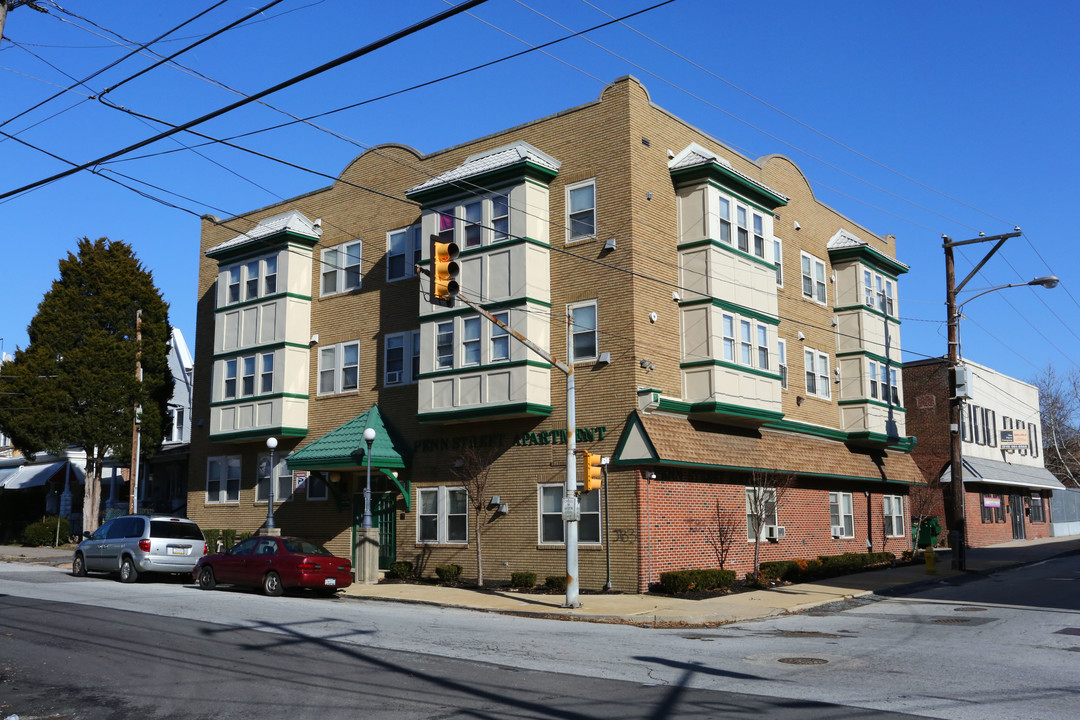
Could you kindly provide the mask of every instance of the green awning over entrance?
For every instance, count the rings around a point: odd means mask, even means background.
[[[358,470],[367,468],[367,445],[363,437],[365,429],[372,428],[376,433],[371,450],[371,469],[375,472],[380,472],[392,481],[400,490],[407,506],[411,508],[411,495],[408,481],[402,479],[396,471],[406,467],[401,447],[395,439],[397,434],[390,431],[377,406],[373,405],[370,409],[322,436],[289,456],[286,461],[290,470],[328,471],[333,470]]]

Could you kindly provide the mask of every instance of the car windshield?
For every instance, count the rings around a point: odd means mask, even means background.
[[[290,553],[307,555],[324,555],[328,556],[333,554],[319,544],[306,540],[294,538],[288,538],[283,540],[284,545]]]
[[[190,522],[177,522],[163,520],[159,521],[151,521],[151,531],[150,536],[156,538],[190,540],[195,540],[202,541],[203,537],[197,525]]]

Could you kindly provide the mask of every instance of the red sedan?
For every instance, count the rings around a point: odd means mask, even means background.
[[[210,590],[220,583],[261,588],[266,595],[279,596],[288,588],[310,588],[323,595],[332,596],[340,589],[348,587],[352,582],[352,568],[350,560],[337,557],[317,543],[294,537],[253,536],[242,541],[226,552],[200,557],[191,574],[201,589]]]

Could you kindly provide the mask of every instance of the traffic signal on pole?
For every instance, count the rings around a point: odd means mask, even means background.
[[[454,296],[458,294],[460,288],[457,278],[459,271],[459,266],[456,260],[459,253],[459,247],[455,242],[441,240],[438,235],[431,235],[433,260],[431,296],[432,302],[450,307],[454,306]]]
[[[590,492],[601,487],[602,479],[601,455],[584,451],[584,492]]]

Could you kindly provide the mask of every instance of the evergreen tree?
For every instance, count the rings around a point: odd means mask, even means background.
[[[168,423],[167,406],[174,385],[168,365],[169,310],[152,278],[126,243],[103,238],[93,241],[86,238],[79,241],[77,251],[59,262],[59,277],[44,297],[28,328],[29,346],[15,353],[14,361],[4,364],[0,393],[10,393],[0,409],[0,423],[16,447],[28,455],[44,451],[56,455],[71,446],[82,447],[87,456],[82,528],[91,531],[97,528],[101,469],[105,457],[130,461],[135,405],[141,405],[141,456],[149,456],[159,449]],[[136,341],[136,311],[141,310],[141,344]],[[142,383],[136,379],[137,354],[142,365]]]

